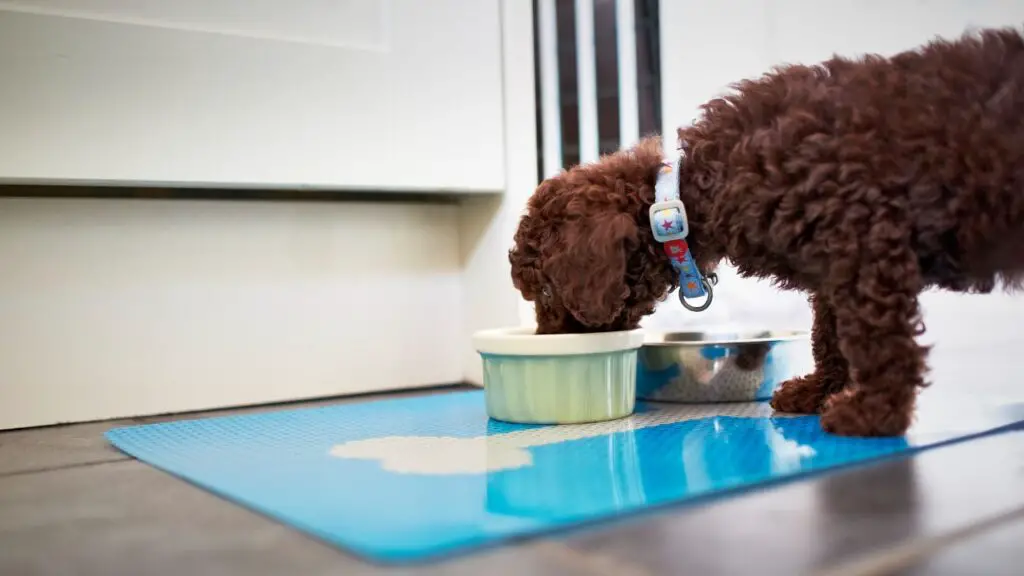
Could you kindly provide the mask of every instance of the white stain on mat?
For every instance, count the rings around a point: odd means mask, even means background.
[[[608,422],[543,427],[507,433],[464,438],[435,436],[394,436],[373,438],[348,442],[334,446],[329,453],[335,457],[379,461],[383,469],[397,473],[430,475],[481,474],[524,467],[532,465],[532,457],[527,448],[595,437],[686,421],[720,417],[765,418],[792,417],[788,415],[774,414],[768,404],[708,404],[697,406],[664,406],[650,412],[639,413],[627,418]]]

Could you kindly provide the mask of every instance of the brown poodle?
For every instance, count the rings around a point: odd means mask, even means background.
[[[680,131],[679,193],[690,222],[687,240],[695,263],[706,274],[727,259],[746,277],[770,278],[781,288],[807,291],[814,310],[812,346],[816,367],[812,374],[783,383],[771,403],[782,412],[820,413],[824,429],[841,435],[901,435],[911,423],[917,390],[925,384],[927,349],[914,339],[924,331],[917,295],[928,287],[988,293],[1000,282],[1010,288],[1024,284],[1024,36],[1011,28],[970,33],[954,41],[939,41],[892,57],[834,58],[815,66],[786,66],[734,86],[734,92],[705,104],[701,119]],[[579,166],[543,182],[529,202],[510,253],[514,285],[535,306],[539,333],[592,332],[631,329],[678,285],[678,274],[651,231],[649,211],[663,158],[659,140],[653,138],[592,164]]]

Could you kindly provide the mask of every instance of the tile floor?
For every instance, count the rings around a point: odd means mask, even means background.
[[[830,575],[907,574],[1020,574],[1024,536],[1024,430],[929,451],[915,458],[892,461],[771,488],[686,509],[667,509],[641,518],[572,532],[558,538],[530,541],[497,548],[447,562],[415,568],[391,569],[371,565],[126,457],[106,445],[101,434],[111,426],[168,419],[175,416],[87,424],[0,433],[0,574],[7,575],[286,575],[478,575],[677,575],[811,574]],[[962,364],[950,359],[945,374]],[[367,401],[366,396],[329,402]],[[452,388],[413,393],[446,393]]]

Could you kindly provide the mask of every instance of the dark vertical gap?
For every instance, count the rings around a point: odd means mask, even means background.
[[[558,62],[560,91],[563,161],[563,169],[578,164],[580,151],[579,143],[578,88],[577,79],[575,13],[574,0],[556,0]]]
[[[616,0],[594,0],[595,47],[599,149],[599,154],[608,154],[618,149],[620,140],[619,79],[619,68],[617,54],[617,37]]]
[[[538,182],[542,181],[547,167],[543,166],[544,158],[543,149],[544,145],[542,121],[541,100],[541,83],[540,58],[538,0],[533,0],[533,40],[535,95],[535,114],[537,163],[538,175],[537,173]]]
[[[599,150],[603,155],[619,148],[619,69],[616,49],[618,32],[615,14],[615,0],[594,0],[596,67],[597,74]],[[636,0],[635,7],[639,125],[641,136],[657,133],[661,130],[660,71],[660,49],[658,0]],[[579,121],[576,55],[575,0],[556,0],[557,40],[561,132],[564,169],[579,163]],[[538,165],[538,179],[547,171],[543,164],[543,136],[540,88],[538,1],[534,0],[534,50],[536,114]]]
[[[640,115],[639,124],[641,136],[660,133],[662,121],[661,90],[661,81],[659,15],[659,0],[638,0],[636,4],[638,85],[639,111]]]

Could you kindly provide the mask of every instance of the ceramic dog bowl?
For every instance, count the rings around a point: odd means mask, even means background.
[[[806,374],[813,369],[808,333],[796,331],[752,331],[726,333],[690,332],[648,333],[638,356],[637,394],[639,399],[689,403],[768,401],[779,384],[790,378]]]
[[[645,339],[641,330],[587,334],[536,335],[532,327],[485,330],[474,335],[473,342],[483,361],[485,398],[488,415],[497,420],[516,423],[561,424],[604,421],[625,417],[633,412],[636,398],[637,352]]]

